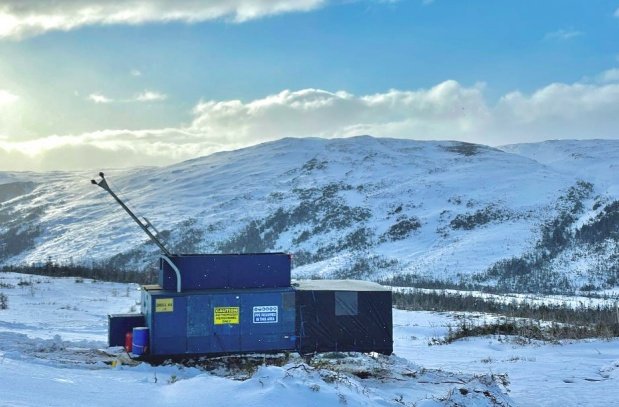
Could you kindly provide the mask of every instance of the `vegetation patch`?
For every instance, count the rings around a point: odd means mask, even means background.
[[[450,227],[453,229],[472,230],[478,227],[494,221],[504,221],[510,218],[510,214],[508,211],[498,208],[494,205],[490,205],[482,209],[478,210],[473,213],[460,214],[450,221]]]
[[[488,287],[480,284],[476,284],[462,279],[460,281],[456,282],[448,280],[442,280],[434,278],[425,277],[414,274],[397,274],[389,278],[378,280],[379,283],[386,286],[419,288],[426,289],[443,289],[466,290],[475,290],[485,292],[497,292],[493,287]]]
[[[461,155],[466,156],[472,156],[476,155],[485,150],[492,150],[489,147],[471,143],[463,142],[454,142],[450,145],[446,146],[441,146],[444,150]]]
[[[317,158],[313,158],[309,160],[302,166],[302,170],[306,172],[311,172],[314,170],[322,170],[326,168],[328,163],[328,162],[323,160],[321,161],[320,162]]]
[[[158,269],[152,268],[145,270],[111,268],[107,262],[94,262],[89,266],[70,264],[64,264],[53,262],[51,260],[41,265],[17,265],[3,266],[1,272],[12,272],[24,274],[60,277],[91,278],[95,280],[127,283],[148,284],[152,284],[156,282],[158,277]],[[22,280],[17,285],[24,286],[32,286],[32,280]]]
[[[349,206],[339,194],[342,191],[354,190],[352,186],[344,183],[331,183],[320,188],[294,189],[293,193],[299,198],[299,203],[291,208],[280,207],[265,218],[250,221],[242,230],[229,239],[219,243],[216,247],[218,251],[223,252],[245,253],[266,251],[274,249],[281,234],[293,230],[298,230],[297,235],[293,237],[292,242],[296,246],[308,240],[313,236],[323,234],[335,230],[347,229],[355,225],[363,224],[373,215],[368,208]],[[335,246],[340,249],[351,247],[365,247],[367,243],[367,233],[361,231],[362,226],[339,241]],[[331,251],[328,247],[322,251]]]
[[[173,253],[199,253],[201,250],[205,235],[205,231],[201,228],[197,227],[197,220],[193,218],[190,218],[185,220],[177,227],[175,232],[176,238],[173,247]]]
[[[312,252],[303,249],[299,249],[292,252],[293,266],[300,266],[308,264],[315,262],[315,256]]]
[[[453,293],[438,291],[411,290],[407,292],[393,292],[393,298],[394,308],[410,310],[451,311],[461,312],[465,311],[487,313],[505,316],[508,320],[477,326],[473,326],[464,322],[449,335],[451,341],[464,337],[496,334],[511,335],[519,335],[527,338],[545,340],[574,339],[597,337],[609,338],[619,336],[619,326],[615,307],[608,305],[602,305],[592,308],[583,306],[572,308],[564,305],[534,304],[523,302],[517,302],[499,301],[463,293]],[[542,326],[536,321],[551,322]],[[514,318],[527,319],[527,321],[518,321]]]
[[[481,282],[492,280],[499,290],[522,292],[560,293],[574,290],[567,277],[551,269],[550,262],[574,243],[573,225],[584,210],[584,200],[589,198],[593,190],[593,184],[583,181],[579,181],[571,187],[558,200],[556,206],[557,215],[542,225],[540,238],[532,251],[521,256],[499,261],[490,267],[486,272],[474,276],[474,281]]]
[[[107,259],[92,263],[94,268],[102,268],[121,271],[138,269],[138,270],[147,272],[151,269],[158,268],[157,258],[159,251],[154,242],[150,240],[146,240],[138,246],[121,253],[118,253]],[[170,230],[163,230],[158,234],[158,238],[164,242],[169,240],[171,235]]]
[[[360,255],[354,259],[354,260],[350,265],[339,270],[334,273],[333,278],[340,279],[367,279],[380,270],[385,270],[396,267],[398,265],[397,261],[380,256],[366,256]]]
[[[481,324],[468,323],[463,320],[460,324],[453,328],[449,327],[448,333],[446,337],[439,340],[435,340],[430,344],[448,344],[463,338],[493,335],[499,336],[515,336],[523,339],[527,341],[537,340],[556,343],[561,340],[571,340],[591,338],[601,338],[608,339],[619,336],[619,332],[611,326],[601,325],[581,325],[552,323],[543,325],[540,321],[526,320],[503,319],[498,321],[489,323],[485,321]]]
[[[583,181],[578,181],[576,185],[570,188],[565,195],[559,198],[557,205],[558,213],[556,217],[542,226],[542,236],[540,240],[537,244],[537,248],[541,251],[547,252],[546,257],[553,257],[566,247],[573,237],[571,227],[577,219],[584,209],[584,200],[590,196],[593,190],[593,184]]]
[[[27,194],[33,191],[37,186],[37,184],[33,182],[9,182],[11,183],[0,184],[0,203],[8,201],[17,197],[23,195]]]
[[[36,238],[40,236],[41,232],[41,227],[37,225],[25,227],[14,226],[4,230],[0,235],[0,260],[6,259],[29,249],[34,248]]]
[[[421,227],[421,223],[419,219],[413,216],[412,217],[400,216],[395,224],[391,225],[387,232],[383,235],[381,239],[382,241],[391,240],[391,241],[402,240],[406,238],[413,232],[417,230]]]
[[[560,272],[552,269],[548,263],[550,259],[545,258],[544,255],[532,254],[525,254],[527,255],[502,260],[494,264],[483,274],[473,276],[473,282],[481,282],[491,280],[495,281],[496,290],[500,292],[514,292],[533,293],[560,294],[573,293],[575,289],[567,277]]]
[[[576,237],[578,241],[589,244],[599,244],[608,239],[619,240],[619,201],[615,201],[605,206],[601,212],[593,219],[582,226],[576,233]]]
[[[249,222],[243,230],[224,242],[219,243],[217,249],[222,253],[253,253],[264,252],[270,249],[274,245],[274,240],[268,238],[270,237],[261,235],[261,230],[264,224],[259,221],[254,220]]]
[[[33,208],[22,208],[18,205],[1,204],[0,207],[0,261],[16,255],[22,252],[33,248],[37,237],[41,236],[42,230],[39,220],[47,208],[44,205]]]

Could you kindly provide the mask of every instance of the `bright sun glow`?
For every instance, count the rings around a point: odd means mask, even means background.
[[[0,105],[6,105],[11,104],[17,101],[20,98],[16,95],[15,95],[8,91],[0,89]]]

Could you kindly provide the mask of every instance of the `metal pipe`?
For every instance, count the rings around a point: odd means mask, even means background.
[[[177,283],[177,293],[181,293],[181,278],[180,271],[177,267],[168,256],[164,255],[161,255],[161,258],[166,261],[175,272],[176,273]]]
[[[149,237],[162,251],[166,256],[171,256],[171,253],[156,236],[151,233],[147,226],[144,225],[137,217],[124,203],[111,189],[107,183],[103,172],[100,172],[99,175],[101,179],[98,183],[95,179],[91,180],[91,184],[97,185],[107,191],[121,206],[132,218],[144,231]]]

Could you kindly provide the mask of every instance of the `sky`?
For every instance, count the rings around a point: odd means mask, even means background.
[[[619,0],[467,0],[150,0],[1,0],[0,5],[0,171],[42,171],[161,165],[286,137],[345,137],[365,134],[421,140],[458,140],[495,146],[552,139],[619,139]]]

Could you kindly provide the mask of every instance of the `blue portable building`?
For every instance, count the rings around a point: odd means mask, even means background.
[[[294,292],[291,287],[278,288],[230,289],[220,289],[204,290],[180,293],[162,289],[158,286],[144,286],[142,296],[142,308],[150,334],[150,356],[179,355],[194,355],[282,351],[295,349],[295,303]]]
[[[121,345],[126,332],[142,323],[149,329],[149,344],[145,353],[149,358],[290,351],[294,350],[304,353],[339,351],[379,352],[388,354],[392,352],[391,290],[371,282],[345,280],[314,280],[290,282],[290,256],[280,253],[271,254],[162,256],[158,285],[147,285],[142,287],[141,315],[110,315],[110,346]]]

